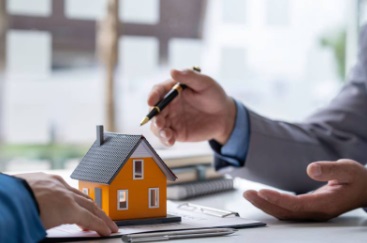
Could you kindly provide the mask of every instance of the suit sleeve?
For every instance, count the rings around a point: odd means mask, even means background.
[[[231,170],[230,174],[298,193],[303,193],[317,188],[322,184],[311,180],[306,173],[307,165],[313,161],[326,160],[336,160],[342,158],[350,158],[364,164],[367,160],[367,77],[366,73],[367,63],[367,29],[365,28],[361,35],[361,40],[358,62],[350,74],[348,82],[341,91],[328,106],[318,111],[301,123],[291,123],[268,119],[248,109],[250,132],[250,140],[246,158],[243,167]],[[216,163],[220,163],[223,158],[215,156]]]
[[[39,242],[45,237],[46,233],[44,228],[41,222],[38,210],[38,206],[34,198],[33,193],[26,182],[20,179],[2,174],[0,174],[0,242],[6,242],[10,243],[14,242]]]

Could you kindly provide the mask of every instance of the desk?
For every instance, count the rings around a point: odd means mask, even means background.
[[[335,243],[342,242],[367,242],[367,214],[361,208],[347,213],[327,222],[317,223],[287,222],[278,220],[264,213],[242,198],[242,192],[247,189],[258,189],[266,187],[255,183],[239,180],[236,184],[236,190],[190,200],[189,201],[193,203],[239,212],[242,217],[264,222],[268,225],[265,227],[242,229],[229,236],[194,239],[177,240],[167,241],[172,243],[179,242],[207,242],[214,243],[231,242],[235,243],[244,242],[248,243],[253,242],[259,243],[266,242],[331,242]],[[76,182],[70,179],[67,172],[59,172],[56,173],[63,176],[72,186],[76,186]],[[121,239],[114,239],[90,241],[88,242],[114,243],[121,242]]]

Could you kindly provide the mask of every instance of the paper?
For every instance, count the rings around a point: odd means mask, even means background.
[[[66,224],[47,230],[47,238],[99,238],[101,237],[97,232],[93,231],[84,231],[80,229],[77,225],[71,224]],[[122,232],[118,232],[111,235],[110,237],[117,237],[122,236]]]
[[[167,201],[167,209],[168,214],[177,215],[182,217],[182,222],[173,223],[155,224],[146,225],[124,226],[119,229],[119,233],[115,234],[115,236],[138,233],[159,231],[178,230],[191,229],[206,228],[219,227],[242,228],[259,226],[263,226],[266,224],[256,221],[234,216],[222,217],[215,216],[195,211],[191,211],[177,208],[179,204],[169,201]],[[47,231],[48,233],[47,237],[50,238],[73,237],[77,238],[92,237],[100,237],[96,232],[90,231],[85,232],[74,225],[63,225]]]

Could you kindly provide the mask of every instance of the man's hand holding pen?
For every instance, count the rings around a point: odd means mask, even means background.
[[[211,78],[198,72],[188,69],[182,71],[172,70],[171,75],[172,79],[153,87],[148,98],[148,105],[153,107],[161,101],[177,82],[188,86],[181,94],[174,99],[157,115],[152,120],[151,125],[151,129],[156,136],[158,136],[162,143],[168,146],[172,146],[176,141],[187,142],[193,142],[214,139],[223,145],[228,139],[234,126],[236,107],[232,98],[228,96],[220,85]]]
[[[186,89],[187,85],[177,82],[168,93],[165,94],[163,98],[156,103],[152,108],[146,117],[142,120],[140,124],[141,126],[145,124],[151,119],[155,116],[157,115],[174,99],[185,89]],[[193,66],[193,70],[197,72],[201,72],[201,68]]]

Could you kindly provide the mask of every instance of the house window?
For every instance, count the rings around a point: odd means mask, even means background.
[[[82,188],[82,193],[84,193],[84,194],[89,196],[89,192],[88,188]]]
[[[159,206],[159,188],[149,188],[149,208],[158,208]]]
[[[143,166],[144,166],[143,160],[133,160],[133,179],[143,179],[144,177],[144,170]]]
[[[128,190],[118,190],[117,193],[117,209],[120,210],[127,210],[128,208]]]

